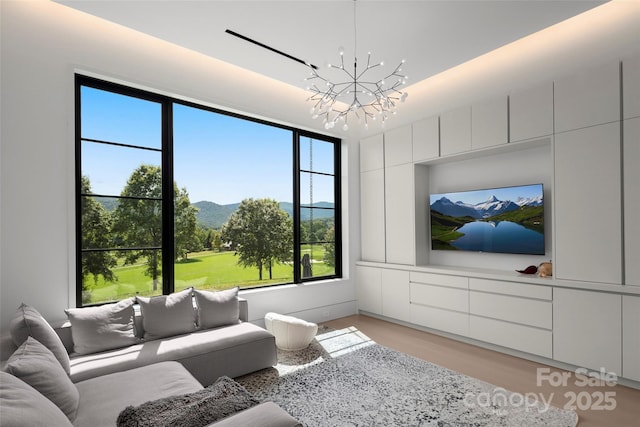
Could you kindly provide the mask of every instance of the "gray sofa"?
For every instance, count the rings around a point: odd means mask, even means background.
[[[179,361],[202,385],[207,386],[222,376],[235,377],[277,365],[277,353],[274,336],[266,330],[248,322],[248,305],[246,300],[239,298],[239,323],[232,324],[210,329],[198,329],[188,333],[151,340],[142,340],[138,343],[125,347],[96,353],[79,355],[74,353],[73,333],[71,323],[66,321],[61,327],[55,328],[70,356],[70,378],[76,382],[107,374],[126,370],[162,361]],[[135,319],[136,325],[135,330],[138,338],[142,338],[141,334],[143,319],[137,309]]]
[[[159,399],[201,391],[222,376],[235,377],[275,365],[277,356],[274,337],[264,329],[247,322],[248,312],[247,302],[228,292],[205,293],[207,298],[224,296],[223,301],[202,301],[202,295],[193,295],[199,311],[195,327],[180,320],[183,313],[176,317],[174,307],[196,307],[186,290],[173,296],[146,300],[139,299],[140,309],[130,301],[96,308],[68,310],[69,322],[54,330],[34,308],[24,305],[20,307],[11,326],[11,333],[16,349],[4,365],[0,385],[1,425],[94,426],[116,425],[116,419],[123,409]],[[209,425],[218,427],[253,425],[275,427],[300,426],[296,420],[272,402],[264,402],[227,416]],[[160,313],[162,320],[153,325],[145,321],[145,314],[150,318]],[[160,300],[165,304],[165,308],[151,307]],[[162,329],[155,327],[164,322]],[[102,351],[92,352],[103,347]]]

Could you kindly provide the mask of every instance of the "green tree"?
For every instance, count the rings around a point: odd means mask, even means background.
[[[162,175],[160,167],[151,165],[140,165],[132,174],[126,184],[114,213],[114,225],[113,229],[121,246],[131,249],[122,252],[126,264],[132,264],[143,258],[146,264],[145,274],[152,278],[154,292],[158,289],[159,280],[161,275],[162,251],[156,248],[162,247],[162,212],[161,207],[162,187]],[[186,189],[180,190],[174,182],[173,189],[174,198],[175,242],[174,261],[180,256],[184,258],[188,252],[198,246],[196,234],[196,216],[197,208],[191,206]]]
[[[82,196],[81,201],[82,249],[97,249],[110,247],[112,243],[110,239],[111,233],[112,219],[110,213],[94,197],[86,196]],[[83,292],[83,300],[86,291],[88,299],[90,289],[96,286],[100,275],[107,281],[114,281],[118,279],[111,269],[116,266],[117,262],[116,258],[110,251],[92,251],[83,253],[82,258]],[[82,176],[81,181],[81,194],[91,194],[90,179],[86,176]],[[90,285],[88,279],[91,275],[93,279],[93,286]]]
[[[189,252],[194,252],[202,249],[202,245],[198,237],[197,228],[197,220],[196,216],[198,209],[190,203],[188,192],[186,188],[179,189],[174,182],[174,196],[175,246],[176,248],[174,261],[179,258],[186,259]]]
[[[332,242],[324,244],[325,248],[324,261],[327,265],[335,268],[335,226],[332,224],[330,228],[327,230],[324,239],[328,242]]]
[[[257,266],[259,273],[259,279],[263,280],[263,268],[267,268],[269,272],[269,278],[272,279],[272,266],[277,262],[283,263],[291,260],[293,243],[292,221],[288,214],[281,209],[277,201],[270,199],[254,199],[250,198],[242,201],[236,211],[222,228],[221,233],[222,240],[231,243],[235,249],[239,259],[238,263],[244,267]]]

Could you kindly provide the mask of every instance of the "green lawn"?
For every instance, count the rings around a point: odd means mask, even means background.
[[[203,252],[190,255],[186,261],[180,261],[175,264],[175,290],[178,291],[191,286],[201,289],[226,289],[236,286],[247,288],[272,284],[288,283],[293,281],[293,270],[291,264],[276,264],[273,268],[273,279],[269,281],[269,273],[267,269],[263,269],[263,281],[258,279],[258,269],[254,267],[246,268],[240,267],[237,263],[237,256],[232,252]],[[158,285],[159,290],[154,292],[152,280],[144,274],[145,265],[134,265],[132,266],[120,266],[112,269],[118,278],[117,282],[106,282],[101,278],[91,292],[90,299],[86,303],[110,301],[115,301],[132,296],[162,294],[160,279]],[[323,247],[315,246],[313,250],[313,276],[333,275],[334,269],[322,262],[324,251]],[[303,254],[310,249],[303,247]]]

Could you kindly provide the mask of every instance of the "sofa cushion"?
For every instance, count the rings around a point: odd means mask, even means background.
[[[32,337],[28,337],[24,343],[20,346],[8,360],[5,370],[25,382],[38,391],[56,405],[72,422],[75,418],[79,403],[79,392],[62,368],[51,351]]]
[[[75,308],[65,310],[72,327],[73,348],[75,353],[82,354],[88,354],[135,344],[138,340],[134,333],[134,298],[129,298],[117,303],[104,305],[95,307]]]
[[[242,386],[230,378],[222,376],[214,383],[206,388],[192,393],[178,395],[150,401],[138,406],[129,406],[119,414],[117,421],[117,427],[154,427],[182,425],[192,427],[204,427],[211,423],[234,414],[239,411],[247,409],[260,403]]]
[[[10,334],[16,346],[20,346],[24,343],[28,336],[31,336],[50,350],[59,362],[63,369],[68,374],[70,371],[69,356],[65,347],[59,337],[50,325],[36,309],[23,303],[17,310],[10,324]]]
[[[151,340],[193,332],[196,328],[196,311],[193,304],[192,287],[182,291],[166,295],[150,297],[136,297],[140,307],[142,316],[144,332],[144,339]]]
[[[198,309],[198,325],[200,329],[208,329],[233,324],[239,322],[239,313],[238,290],[240,288],[236,287],[231,289],[214,292],[197,290],[193,289]]]
[[[71,379],[76,382],[103,375],[147,365],[151,363],[171,360],[180,361],[202,355],[206,363],[212,364],[217,358],[214,353],[231,348],[243,349],[247,345],[255,345],[265,340],[274,340],[272,335],[267,331],[253,324],[245,322],[216,329],[201,330],[188,334],[170,337],[146,342],[125,348],[113,350],[95,354],[74,356],[71,359]],[[225,368],[229,368],[227,372],[235,374],[233,370],[235,364],[242,363],[242,357],[237,357],[238,360],[225,360]],[[250,354],[245,357],[261,360],[262,355]],[[204,366],[199,369],[206,371],[208,367]],[[275,355],[275,344],[272,351]],[[262,365],[259,369],[267,366]]]
[[[63,427],[72,426],[72,424],[63,412],[52,402],[32,387],[18,378],[6,372],[0,371],[0,416],[2,426],[11,427],[45,427],[56,426]]]
[[[115,426],[117,418],[120,412],[130,405],[140,405],[145,402],[170,396],[190,393],[203,389],[202,385],[178,362],[169,361],[147,365],[134,369],[110,374],[83,381],[76,384],[81,396],[81,400],[74,426],[81,427]]]

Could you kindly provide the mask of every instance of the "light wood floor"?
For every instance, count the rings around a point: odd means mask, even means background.
[[[566,404],[580,405],[591,409],[581,410],[576,408],[579,418],[579,427],[640,427],[640,390],[619,385],[611,386],[604,384],[585,385],[574,372],[568,372],[555,368],[550,368],[553,378],[557,378],[564,372],[567,377],[567,386],[551,386],[550,381],[542,380],[540,385],[537,384],[537,368],[549,368],[548,366],[468,344],[367,316],[355,315],[326,322],[327,326],[338,329],[353,326],[362,332],[377,343],[431,362],[467,375],[524,395],[535,393],[538,397],[541,392],[545,401],[551,398],[552,405],[563,408]],[[592,409],[605,392],[610,392],[609,403],[603,400],[599,404],[604,407],[616,405],[614,410],[598,410]],[[570,398],[572,394],[581,399],[581,403],[575,400],[571,403]]]

